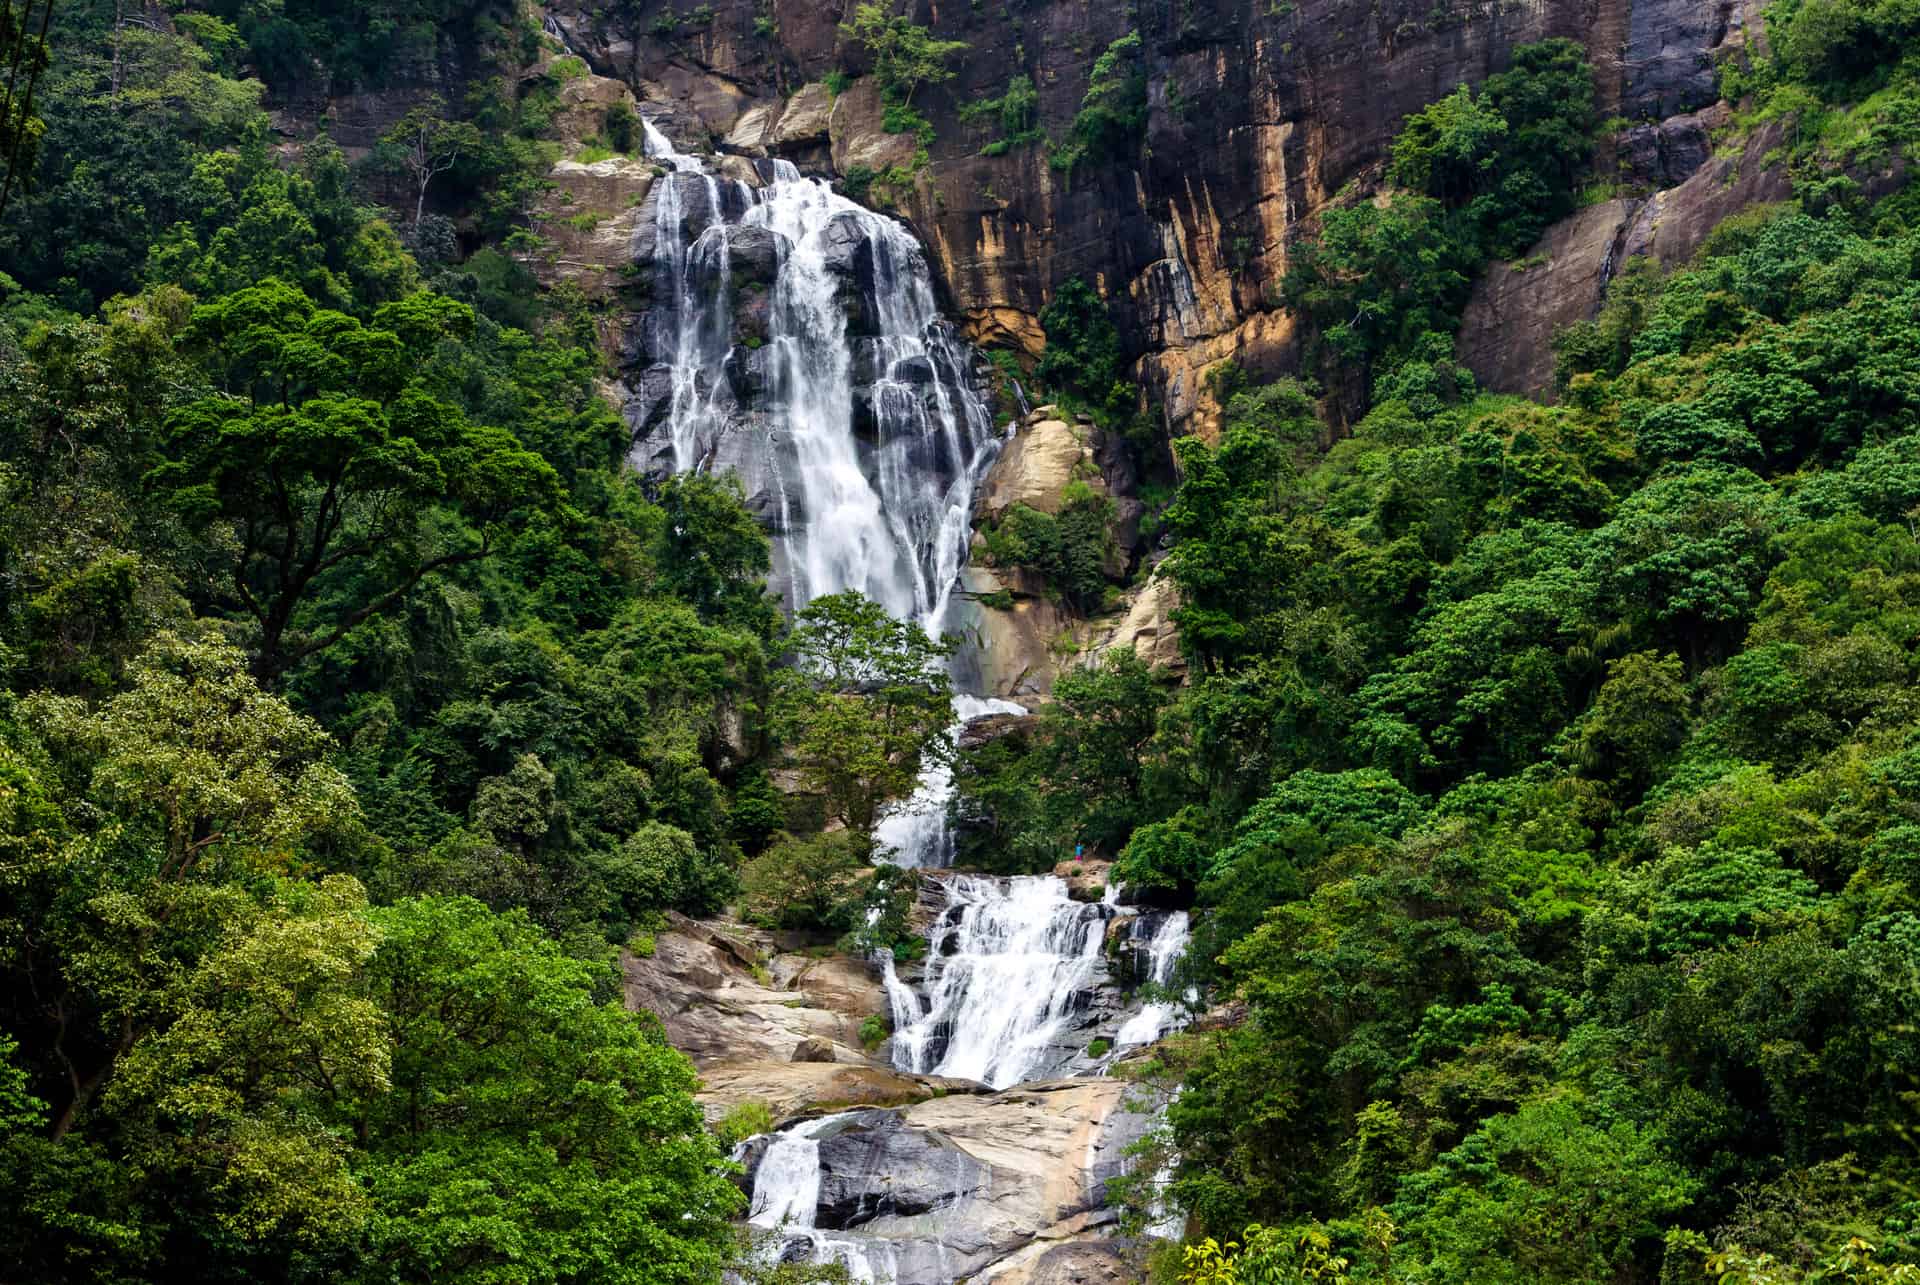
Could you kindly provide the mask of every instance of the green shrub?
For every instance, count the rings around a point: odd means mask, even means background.
[[[771,1108],[764,1102],[757,1100],[747,1100],[735,1104],[727,1110],[713,1128],[713,1132],[723,1145],[730,1148],[751,1137],[773,1131],[775,1121]]]
[[[880,1015],[870,1015],[863,1020],[859,1029],[859,1035],[863,1048],[870,1053],[879,1047],[891,1034],[888,1023]]]
[[[620,154],[630,154],[641,136],[639,119],[631,106],[624,100],[607,107],[604,118],[603,135],[610,147]]]
[[[1112,1050],[1112,1042],[1103,1037],[1094,1039],[1088,1046],[1086,1052],[1089,1057],[1097,1059],[1103,1057]]]
[[[1147,81],[1141,37],[1136,30],[1112,42],[1095,61],[1090,73],[1088,88],[1070,129],[1068,141],[1049,148],[1049,164],[1055,169],[1070,174],[1082,163],[1117,164],[1134,157],[1143,139],[1148,116]]]

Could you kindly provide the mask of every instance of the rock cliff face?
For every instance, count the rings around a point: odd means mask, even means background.
[[[984,156],[999,124],[961,120],[961,105],[1002,94],[1013,74],[1028,74],[1038,91],[1038,126],[1054,139],[1066,138],[1096,56],[1129,29],[1128,7],[1074,0],[913,0],[907,10],[943,37],[969,42],[956,81],[915,98],[937,130],[927,165],[911,183],[886,190],[926,244],[948,306],[975,339],[1037,352],[1039,312],[1060,282],[1080,275],[1111,298],[1144,382],[1173,427],[1208,429],[1210,411],[1201,376],[1228,357],[1266,374],[1288,370],[1294,359],[1292,322],[1273,302],[1290,244],[1351,181],[1369,182],[1402,117],[1455,88],[1501,69],[1515,45],[1557,35],[1585,42],[1599,79],[1602,113],[1624,116],[1630,127],[1606,150],[1628,189],[1644,195],[1683,183],[1707,160],[1714,59],[1731,55],[1757,26],[1758,0],[1229,0],[1156,0],[1133,8],[1151,81],[1149,126],[1137,164],[1053,170],[1043,142]],[[697,122],[714,145],[749,155],[775,155],[834,172],[913,165],[913,137],[886,133],[870,80],[834,99],[821,82],[831,71],[862,70],[862,55],[838,35],[843,6],[796,0],[723,0],[682,16],[669,0],[643,0],[611,10],[579,0],[553,0],[555,24],[597,71],[635,85],[642,98]],[[1607,215],[1589,214],[1579,229],[1558,231],[1556,264],[1595,280]],[[1663,217],[1670,245],[1697,216],[1685,203]],[[1538,372],[1488,368],[1495,381],[1537,381]],[[1555,319],[1574,305],[1548,305]]]

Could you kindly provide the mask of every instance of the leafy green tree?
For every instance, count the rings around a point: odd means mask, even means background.
[[[14,190],[30,180],[45,122],[34,110],[34,94],[47,65],[47,37],[53,10],[51,0],[42,2],[36,30],[33,3],[23,0],[17,12],[10,1],[0,8],[0,62],[9,68],[8,80],[0,100],[0,159],[5,162],[0,174],[0,216]]]
[[[1400,1254],[1422,1279],[1440,1282],[1594,1281],[1633,1271],[1638,1260],[1657,1257],[1663,1219],[1685,1206],[1697,1184],[1661,1154],[1658,1134],[1628,1122],[1591,1122],[1578,1100],[1555,1095],[1528,1104],[1512,1115],[1495,1117],[1427,1170],[1407,1178],[1392,1209],[1402,1237]]]
[[[843,932],[855,928],[863,904],[858,878],[868,863],[857,836],[843,832],[801,837],[781,835],[764,853],[745,864],[740,874],[744,910],[754,917],[775,927]]]
[[[1123,163],[1137,150],[1144,136],[1148,115],[1147,77],[1142,39],[1135,30],[1111,42],[1096,59],[1089,73],[1088,86],[1072,124],[1070,142],[1052,147],[1049,158],[1052,168],[1070,173],[1085,163]]]
[[[931,640],[916,624],[891,618],[881,606],[852,590],[816,599],[798,613],[789,643],[797,660],[793,680],[786,685],[780,716],[791,758],[806,785],[824,798],[827,812],[867,844],[884,803],[910,794],[924,762],[949,748],[943,732],[952,719],[950,681],[942,665],[954,647],[951,639]]]
[[[1043,712],[1046,740],[1038,752],[1044,790],[1070,807],[1074,829],[1083,840],[1114,852],[1125,842],[1132,829],[1153,814],[1154,739],[1160,713],[1169,700],[1163,679],[1129,648],[1111,651],[1097,667],[1074,669],[1057,678],[1052,701]]]
[[[257,670],[268,679],[339,641],[356,626],[399,605],[414,587],[441,571],[488,556],[517,512],[560,502],[553,469],[502,430],[482,427],[412,383],[407,370],[444,337],[472,324],[472,313],[462,305],[424,295],[381,307],[371,328],[340,313],[319,309],[301,292],[272,280],[196,309],[190,341],[218,358],[227,395],[194,402],[169,417],[168,458],[148,478],[193,526],[232,532],[229,590],[258,626]],[[344,582],[355,588],[345,608],[311,620],[302,613],[323,587]],[[435,513],[460,514],[479,528],[447,531]]]
[[[1036,378],[1049,388],[1058,388],[1081,399],[1097,411],[1120,412],[1130,409],[1136,395],[1125,379],[1124,356],[1120,336],[1103,299],[1078,276],[1061,283],[1039,317],[1048,343],[1035,369]]]
[[[1166,525],[1178,543],[1167,569],[1182,595],[1174,616],[1185,648],[1208,669],[1228,668],[1267,649],[1278,614],[1294,601],[1305,562],[1315,554],[1310,541],[1290,522],[1286,504],[1291,483],[1297,475],[1291,448],[1319,431],[1311,400],[1298,385],[1283,382],[1258,395],[1233,397],[1218,448],[1189,437],[1173,447],[1182,472],[1181,486],[1166,514]]]
[[[415,197],[412,226],[417,233],[424,215],[428,194],[434,182],[486,146],[479,130],[470,123],[447,120],[443,115],[444,105],[434,100],[415,106],[382,136],[374,152],[374,163],[406,177]]]
[[[957,74],[951,63],[969,49],[965,41],[935,39],[930,29],[914,23],[906,16],[891,14],[888,5],[865,1],[855,6],[852,18],[839,26],[843,37],[862,46],[873,60],[875,74],[887,99],[909,107],[916,92],[924,86],[947,83]]]
[[[247,902],[238,880],[286,869],[303,844],[354,819],[355,805],[346,780],[321,759],[328,740],[319,726],[259,689],[230,646],[163,635],[131,666],[129,688],[95,707],[77,698],[38,697],[31,710],[72,790],[96,801],[92,823],[21,873],[32,878],[36,894],[20,907],[38,906],[53,943],[45,958],[45,1006],[34,1022],[53,1027],[37,1052],[62,1069],[65,1091],[54,1104],[53,1137],[68,1133],[125,1056],[167,1020],[159,1000],[177,963],[194,961]],[[110,856],[110,878],[96,873]]]
[[[1408,117],[1393,142],[1390,176],[1397,185],[1421,191],[1449,203],[1459,203],[1483,188],[1501,160],[1501,152],[1509,127],[1506,118],[1495,109],[1486,94],[1477,97],[1463,84],[1451,95]]]
[[[368,968],[369,994],[381,1008],[392,1040],[391,1091],[357,1103],[343,1098],[341,1121],[370,1140],[359,1172],[376,1213],[370,1227],[368,1272],[406,1280],[496,1280],[504,1270],[541,1280],[703,1282],[716,1277],[732,1242],[727,1222],[742,1201],[692,1099],[693,1067],[634,1015],[593,998],[606,967],[570,958],[520,915],[495,916],[465,899],[420,899],[374,912],[382,941]]]

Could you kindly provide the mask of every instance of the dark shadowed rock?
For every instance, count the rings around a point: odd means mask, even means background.
[[[787,247],[785,238],[773,230],[756,225],[736,225],[728,226],[726,231],[730,269],[735,284],[754,283],[769,286],[774,282]]]
[[[960,1149],[937,1132],[909,1128],[898,1113],[890,1111],[859,1112],[819,1144],[821,1180],[818,1225],[844,1229],[886,1215],[909,1217],[949,1206],[988,1187],[990,1167]]]

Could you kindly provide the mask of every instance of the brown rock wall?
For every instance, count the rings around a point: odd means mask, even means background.
[[[1601,159],[1643,192],[1681,184],[1708,159],[1714,60],[1735,55],[1758,31],[1757,0],[1148,0],[1132,8],[1081,0],[910,0],[908,15],[970,45],[952,84],[923,90],[914,102],[937,126],[929,164],[911,189],[887,194],[926,243],[948,305],[974,338],[1032,356],[1044,345],[1036,317],[1063,280],[1082,276],[1108,296],[1150,395],[1175,431],[1211,431],[1214,414],[1205,374],[1230,359],[1270,377],[1294,368],[1299,335],[1276,301],[1290,245],[1349,183],[1374,181],[1386,146],[1408,112],[1505,67],[1515,45],[1559,35],[1585,42],[1596,70],[1601,108],[1636,122]],[[863,80],[828,104],[820,81],[831,72],[867,70],[837,31],[847,5],[794,0],[715,0],[710,24],[659,34],[672,0],[639,0],[617,22],[583,0],[554,0],[559,25],[597,70],[626,77],[648,99],[700,118],[714,140],[838,169],[912,164],[913,140],[883,132],[874,87]],[[962,121],[963,105],[1002,94],[1013,74],[1028,74],[1039,93],[1039,125],[1052,140],[1068,139],[1095,58],[1135,23],[1151,77],[1146,143],[1132,162],[1089,165],[1070,175],[1050,166],[1045,143],[983,156],[1000,131],[998,120]],[[1519,325],[1518,353],[1494,355],[1484,330],[1470,344],[1498,387],[1538,387],[1545,337],[1594,301],[1607,273],[1590,258],[1605,238],[1608,209],[1554,231],[1549,272],[1491,273],[1476,315]],[[1662,248],[1698,240],[1718,211],[1747,194],[1739,184],[1729,200],[1698,200],[1657,218]],[[821,116],[831,118],[831,156],[819,143]]]

